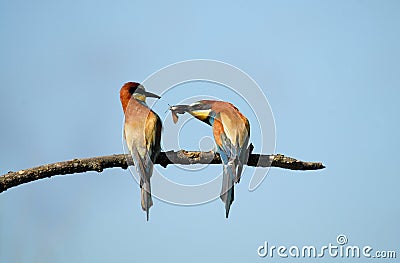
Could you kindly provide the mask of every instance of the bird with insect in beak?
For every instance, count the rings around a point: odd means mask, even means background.
[[[145,102],[147,97],[160,98],[158,95],[148,92],[141,84],[134,82],[127,82],[122,87],[120,91],[120,98],[125,117],[124,128],[124,137],[133,160],[136,169],[140,177],[141,199],[142,210],[146,211],[146,217],[149,221],[149,210],[153,203],[151,195],[151,190],[150,179],[152,175],[154,163],[161,149],[160,144],[161,137],[162,123],[158,115],[149,108]]]
[[[249,145],[250,127],[249,122],[245,116],[232,104],[228,102],[209,100],[202,100],[188,105],[180,105],[170,106],[172,117],[175,124],[178,120],[178,114],[184,114],[186,111],[196,118],[206,123],[212,127],[215,142],[217,146],[217,151],[221,158],[223,165],[223,179],[220,197],[225,204],[226,218],[228,218],[230,207],[234,199],[234,183],[239,183],[244,164],[247,164],[249,154],[248,143]]]

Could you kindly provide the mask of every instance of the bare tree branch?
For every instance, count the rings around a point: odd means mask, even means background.
[[[78,159],[48,164],[15,172],[10,172],[0,176],[0,193],[10,188],[33,181],[58,175],[80,173],[92,171],[102,172],[104,169],[116,167],[127,169],[128,165],[133,165],[131,156],[127,154],[117,154],[115,155]],[[258,167],[277,167],[294,170],[316,170],[325,168],[324,164],[317,162],[304,162],[279,154],[270,155],[256,154],[250,154],[247,165]],[[221,164],[220,156],[212,151],[208,152],[190,151],[181,150],[175,151],[161,152],[155,163],[165,167],[170,164],[181,164],[185,165],[196,164]],[[253,148],[251,144],[250,153]]]

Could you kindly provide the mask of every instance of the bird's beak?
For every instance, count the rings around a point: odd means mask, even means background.
[[[161,97],[153,93],[145,91],[143,95],[145,95],[147,97],[151,97],[155,98],[160,99]]]

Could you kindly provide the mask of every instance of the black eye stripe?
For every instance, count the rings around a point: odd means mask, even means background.
[[[192,108],[194,110],[207,110],[211,109],[211,106],[206,104],[195,104],[197,105],[193,105]]]
[[[131,87],[129,90],[130,95],[131,94],[135,93],[135,92],[137,88],[138,87]]]

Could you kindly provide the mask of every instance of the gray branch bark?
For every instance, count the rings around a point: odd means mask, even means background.
[[[129,154],[117,154],[115,155],[78,159],[48,164],[15,172],[10,171],[9,173],[0,176],[0,193],[19,185],[41,179],[48,178],[57,175],[80,173],[92,171],[102,172],[104,169],[118,167],[127,169],[129,165],[133,165],[132,159]],[[247,165],[258,167],[276,167],[294,170],[316,170],[326,168],[321,162],[307,162],[301,161],[279,154],[270,155],[256,154],[250,154]],[[212,151],[208,152],[190,151],[181,150],[175,151],[161,152],[155,163],[165,167],[170,164],[180,164],[184,165],[197,164],[221,164],[220,156]]]

